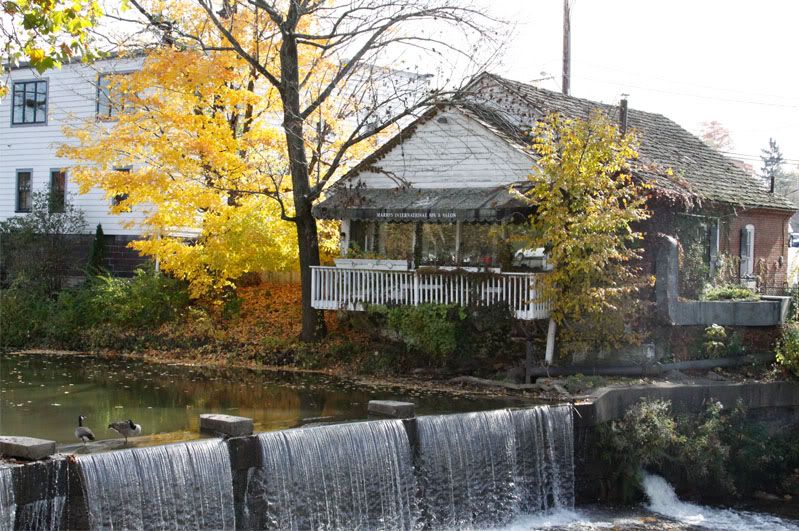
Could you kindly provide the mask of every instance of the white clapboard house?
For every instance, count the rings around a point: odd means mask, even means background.
[[[105,234],[109,267],[115,274],[128,275],[143,261],[137,253],[127,248],[127,243],[138,236],[134,222],[142,216],[137,210],[119,214],[111,214],[108,209],[117,198],[108,198],[103,190],[95,189],[81,195],[70,173],[70,161],[57,156],[59,145],[71,141],[63,135],[64,125],[74,125],[88,118],[112,121],[115,110],[109,100],[107,75],[126,73],[140,68],[143,57],[115,57],[99,60],[91,64],[73,63],[40,74],[25,65],[10,69],[8,96],[0,102],[0,220],[29,213],[32,207],[32,194],[37,191],[46,191],[54,195],[53,206],[68,201],[83,212],[86,222],[85,235],[71,239],[79,249],[64,250],[76,255],[77,259],[87,254],[97,225],[101,224]]]

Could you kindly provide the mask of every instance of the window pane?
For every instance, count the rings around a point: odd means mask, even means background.
[[[29,212],[31,209],[31,172],[27,171],[17,172],[17,210],[21,212]]]
[[[456,235],[456,224],[435,224],[427,223],[422,225],[422,264],[451,265],[456,263],[455,251]]]
[[[109,79],[107,75],[101,75],[98,80],[98,115],[103,117],[111,115]]]
[[[33,123],[35,115],[36,101],[36,96],[31,83],[26,84],[25,99],[24,106],[25,104],[23,123]]]
[[[35,123],[42,123],[46,122],[46,94],[38,94],[37,93]]]
[[[408,260],[413,258],[413,250],[412,246],[414,230],[414,225],[410,223],[384,223],[380,235],[382,251],[387,259],[402,260]]]
[[[50,212],[65,212],[66,175],[64,171],[54,170],[51,173],[50,202]]]
[[[24,92],[16,92],[16,88],[13,97],[13,123],[22,123],[23,118],[24,100]]]
[[[36,87],[37,93],[44,95],[46,95],[47,91],[47,86],[46,82],[42,81],[36,83]]]

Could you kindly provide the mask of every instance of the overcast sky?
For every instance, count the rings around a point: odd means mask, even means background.
[[[796,57],[799,50],[799,2],[787,0],[730,1],[712,0],[672,0],[665,2],[634,0],[572,0],[572,95],[611,103],[618,102],[622,93],[629,94],[630,107],[664,114],[694,133],[699,132],[703,122],[717,120],[730,130],[736,152],[749,156],[748,161],[758,168],[760,149],[766,145],[770,136],[775,138],[794,168],[799,162],[799,70]],[[503,64],[495,68],[498,73],[520,81],[531,81],[542,77],[542,71],[556,78],[538,83],[543,88],[560,90],[563,0],[493,0],[488,5],[492,14],[517,23],[515,33],[507,47]]]

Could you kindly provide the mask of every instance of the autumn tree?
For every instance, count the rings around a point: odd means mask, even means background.
[[[59,66],[76,55],[88,60],[95,55],[91,45],[90,30],[102,15],[102,10],[97,0],[2,0],[0,10],[0,44],[3,50],[2,65],[14,65],[26,59],[33,68],[41,72]],[[0,98],[7,90],[6,82],[0,82]]]
[[[702,125],[701,137],[704,142],[720,151],[729,152],[733,150],[734,146],[729,130],[719,122],[714,120],[709,122],[704,122]]]
[[[161,269],[187,281],[195,298],[212,295],[246,272],[291,269],[296,263],[296,236],[290,224],[280,218],[291,210],[287,165],[282,155],[284,140],[275,118],[281,106],[275,90],[264,86],[260,75],[231,51],[205,51],[164,46],[150,52],[139,71],[110,76],[107,87],[107,108],[99,120],[92,117],[65,130],[75,141],[62,147],[59,153],[77,163],[71,170],[83,193],[98,185],[112,202],[115,213],[136,208],[144,217],[138,228],[145,237],[130,246],[158,260]]]
[[[311,267],[319,264],[319,235],[311,208],[356,153],[359,146],[454,91],[495,54],[498,37],[488,19],[480,11],[459,0],[418,0],[413,2],[393,0],[190,0],[130,0],[130,4],[141,14],[142,20],[166,44],[205,51],[230,51],[272,88],[279,117],[274,123],[282,131],[281,160],[289,177],[290,196],[273,195],[284,221],[294,224],[302,285],[302,338],[309,341],[324,333],[324,322],[311,306]],[[438,76],[428,90],[419,90],[419,76],[413,75],[419,64]],[[396,76],[397,70],[408,69],[408,75]]]
[[[650,216],[646,208],[645,186],[632,179],[631,164],[637,157],[638,142],[633,134],[621,135],[618,128],[602,112],[596,111],[587,119],[568,119],[555,113],[538,123],[534,131],[534,150],[538,156],[537,164],[529,177],[530,189],[524,194],[536,211],[531,218],[532,245],[545,248],[554,271],[541,277],[539,287],[541,299],[552,301],[551,316],[558,325],[572,326],[587,322],[607,322],[607,315],[622,309],[624,302],[640,285],[636,269],[631,265],[640,255],[635,245],[643,236],[632,227]],[[610,336],[619,330],[609,328],[592,332],[606,336],[590,338],[594,345],[603,346],[623,338]]]

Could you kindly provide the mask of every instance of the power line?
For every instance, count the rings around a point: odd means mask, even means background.
[[[571,75],[572,79],[577,78],[619,87],[628,87],[646,91],[701,99],[715,101],[720,101],[732,103],[755,105],[773,107],[795,109],[799,109],[799,105],[790,105],[768,102],[762,102],[751,100],[745,100],[726,98],[717,96],[703,95],[660,89],[625,83],[604,80],[578,75]]]
[[[603,70],[610,70],[634,76],[668,82],[669,83],[681,85],[688,87],[702,88],[716,91],[740,94],[746,96],[753,96],[757,98],[774,98],[784,100],[799,100],[799,98],[789,96],[773,94],[749,92],[727,88],[685,82],[665,77],[657,76],[635,72],[615,67],[586,62],[580,63]]]

